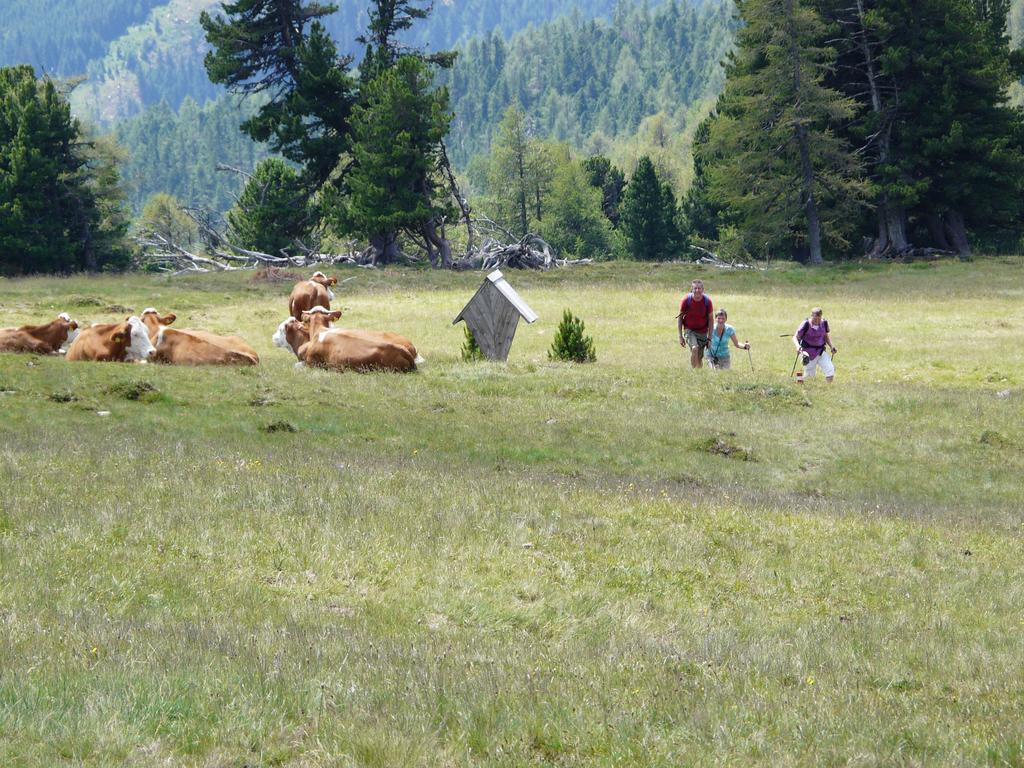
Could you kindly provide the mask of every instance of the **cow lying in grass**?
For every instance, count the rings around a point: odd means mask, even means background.
[[[78,324],[66,313],[61,313],[56,319],[48,323],[35,326],[27,325],[15,328],[0,328],[0,352],[9,352],[47,354],[53,354],[66,351],[79,333]]]
[[[330,287],[337,284],[337,277],[328,277],[322,272],[317,271],[309,280],[295,284],[289,298],[289,313],[295,320],[302,320],[302,313],[319,306],[328,309],[335,297]]]
[[[112,361],[123,362],[148,361],[155,353],[155,349],[150,340],[145,326],[138,317],[132,316],[119,323],[95,324],[81,331],[70,346],[66,356],[70,361]]]
[[[223,336],[200,330],[167,328],[177,319],[173,312],[161,317],[155,308],[148,308],[143,311],[141,318],[147,329],[150,340],[157,349],[152,361],[180,365],[258,365],[259,357],[255,350],[238,336]]]
[[[351,369],[359,371],[382,370],[406,372],[415,370],[418,363],[423,363],[411,341],[395,333],[331,328],[330,323],[340,318],[341,311],[332,312],[322,307],[316,307],[302,315],[301,321],[291,317],[282,322],[273,337],[274,345],[291,350],[303,364],[341,371]]]

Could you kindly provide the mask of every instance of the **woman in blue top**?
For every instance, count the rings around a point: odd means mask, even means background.
[[[707,358],[712,369],[730,369],[731,363],[729,345],[730,338],[735,347],[741,349],[750,349],[750,342],[738,343],[734,327],[726,323],[727,313],[725,309],[719,309],[715,315],[715,324],[708,336],[708,345]]]

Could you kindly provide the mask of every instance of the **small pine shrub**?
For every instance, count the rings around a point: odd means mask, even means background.
[[[461,357],[464,362],[473,362],[483,360],[484,356],[481,349],[472,333],[467,325],[464,326],[465,340],[461,350]]]
[[[582,319],[574,317],[570,310],[566,309],[555,336],[548,354],[549,359],[573,362],[595,362],[596,354],[593,343],[592,338],[584,335],[585,326]]]

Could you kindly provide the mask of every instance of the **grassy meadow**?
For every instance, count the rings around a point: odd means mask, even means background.
[[[300,368],[269,339],[285,315],[289,285],[253,283],[249,274],[0,280],[0,326],[46,321],[65,310],[82,323],[114,320],[149,306],[178,314],[177,325],[243,335],[263,357],[257,369],[199,369],[88,363],[0,353],[0,766],[409,766],[962,765],[1024,766],[1024,260],[1004,260],[726,272],[680,265],[607,264],[507,277],[541,319],[519,330],[507,365],[461,362],[462,327],[450,324],[483,276],[411,270],[337,270],[343,326],[392,330],[410,336],[428,362],[416,374],[342,374]],[[679,300],[695,275],[753,348],[752,360],[734,348],[732,372],[690,371],[674,327]],[[836,383],[792,384],[790,335],[813,305],[823,305],[838,349]],[[565,307],[584,318],[599,359],[585,366],[549,362],[545,353]]]

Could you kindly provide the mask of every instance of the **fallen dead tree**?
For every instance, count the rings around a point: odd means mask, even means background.
[[[462,257],[453,260],[452,268],[458,270],[477,270],[490,271],[497,268],[548,270],[553,267],[563,267],[569,265],[591,263],[592,259],[581,259],[573,260],[556,258],[550,245],[540,237],[532,233],[506,244],[493,237],[486,237],[480,246],[472,249]],[[483,221],[510,237],[512,235],[488,220]]]
[[[246,248],[233,243],[212,214],[201,208],[181,208],[183,212],[195,223],[205,248],[203,256],[170,238],[166,233],[144,232],[133,239],[143,248],[144,260],[161,271],[176,274],[199,272],[245,270],[349,264],[370,268],[375,267],[376,254],[371,248],[358,252],[351,248],[348,253],[334,254],[321,252],[318,247],[297,242],[277,255]]]
[[[716,254],[711,251],[699,246],[690,244],[691,250],[701,255],[695,260],[695,263],[723,269],[760,269],[759,267],[738,262],[729,262],[722,259]]]

